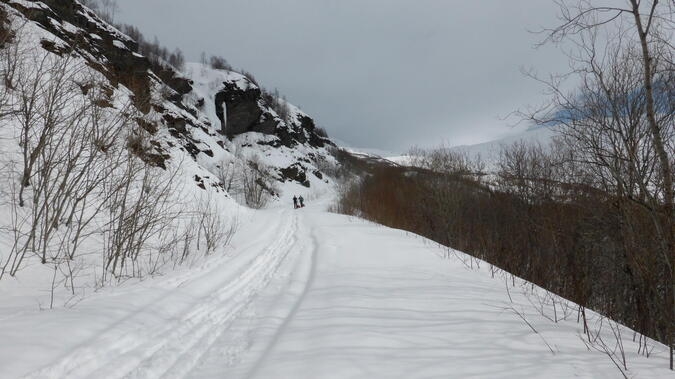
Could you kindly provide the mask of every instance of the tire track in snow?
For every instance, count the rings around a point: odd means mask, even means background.
[[[92,348],[87,344],[71,353],[56,363],[26,376],[30,378],[52,377],[85,378],[93,377],[116,378],[182,377],[199,362],[200,358],[255,297],[257,293],[267,285],[278,268],[292,250],[297,241],[298,216],[294,214],[290,223],[283,223],[284,217],[279,217],[279,230],[276,234],[280,236],[243,268],[234,278],[230,277],[224,285],[181,317],[158,328],[146,338],[140,340],[133,332],[122,336],[115,335],[114,330],[95,340],[98,348]]]

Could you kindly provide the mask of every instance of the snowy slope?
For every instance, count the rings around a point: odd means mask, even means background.
[[[498,276],[492,277],[485,262],[477,269],[469,269],[468,256],[441,248],[426,239],[345,216],[327,213],[320,202],[298,212],[284,206],[247,215],[230,254],[209,260],[201,266],[118,288],[108,288],[87,298],[73,308],[48,312],[26,309],[13,314],[0,313],[0,334],[5,342],[0,347],[0,377],[57,378],[433,378],[463,377],[614,378],[621,376],[606,354],[587,348],[576,320],[576,309],[568,308],[566,319],[555,323],[542,316],[530,302],[538,303],[528,284]],[[631,330],[622,329],[630,378],[670,378],[665,345],[654,344],[651,358],[637,356]],[[605,319],[600,335],[610,344],[612,333]],[[591,329],[599,330],[598,316],[591,314]],[[543,306],[546,317],[554,317],[551,304]],[[558,298],[558,319],[564,311]]]
[[[540,143],[544,145],[548,144],[557,133],[550,127],[533,127],[514,135],[496,140],[474,145],[465,145],[453,147],[452,149],[459,152],[464,152],[474,156],[480,156],[487,160],[494,160],[503,146],[507,146],[520,141],[528,143]]]

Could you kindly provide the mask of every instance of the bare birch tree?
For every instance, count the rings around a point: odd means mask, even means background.
[[[651,265],[645,263],[645,255],[631,257],[632,268],[641,280],[648,281],[656,274],[663,282],[651,284],[656,288],[663,288],[661,306],[657,313],[659,329],[651,332],[664,336],[670,347],[670,368],[673,369],[673,320],[675,316],[673,298],[673,255],[675,250],[673,230],[673,151],[675,101],[673,97],[673,35],[675,2],[654,0],[649,1],[623,0],[623,6],[597,5],[596,1],[588,0],[558,1],[561,24],[554,28],[545,30],[547,42],[570,44],[574,48],[568,53],[573,71],[543,81],[552,94],[552,101],[544,112],[530,114],[531,118],[540,123],[554,122],[563,126],[563,132],[571,143],[585,152],[583,158],[588,168],[594,171],[597,184],[624,200],[617,204],[622,210],[626,236],[630,235],[633,207],[637,206],[650,214],[660,240],[660,251],[651,259],[658,259],[657,273],[645,272]],[[570,77],[579,79],[581,90],[566,94],[562,89],[563,80]]]

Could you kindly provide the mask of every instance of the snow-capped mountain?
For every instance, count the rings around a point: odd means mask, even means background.
[[[541,144],[544,148],[551,143],[555,136],[559,135],[555,128],[550,126],[535,126],[509,136],[482,143],[470,145],[463,145],[448,147],[448,150],[465,155],[472,159],[479,159],[485,163],[487,169],[492,169],[499,158],[500,152],[504,148],[520,142],[528,144]],[[402,155],[398,156],[390,156],[386,158],[395,163],[402,165],[409,165],[412,159],[407,155]]]
[[[550,143],[553,138],[557,133],[553,127],[538,126],[530,128],[510,136],[487,142],[471,145],[464,145],[452,147],[451,149],[458,152],[466,153],[472,156],[479,156],[487,160],[494,160],[498,155],[502,148],[518,142],[521,142],[546,145]]]

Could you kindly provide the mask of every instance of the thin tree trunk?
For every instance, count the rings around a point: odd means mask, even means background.
[[[656,113],[654,101],[652,61],[647,38],[649,30],[652,24],[654,10],[658,4],[658,0],[653,1],[648,23],[645,29],[642,23],[638,0],[630,0],[642,50],[644,73],[644,84],[647,102],[646,106],[647,116],[653,143],[659,160],[663,179],[665,201],[664,201],[666,229],[667,249],[664,253],[664,263],[667,268],[665,299],[665,312],[664,316],[670,353],[670,369],[673,370],[673,344],[672,321],[675,317],[673,298],[673,268],[672,264],[674,247],[672,222],[673,218],[673,181],[669,158],[664,146],[660,128],[656,119]]]

